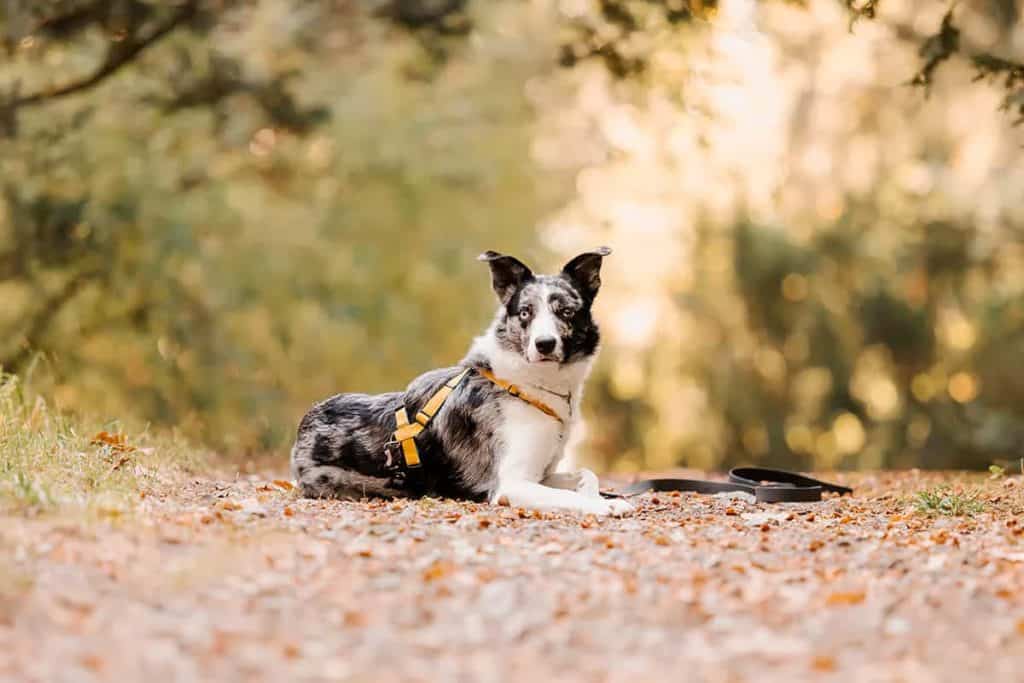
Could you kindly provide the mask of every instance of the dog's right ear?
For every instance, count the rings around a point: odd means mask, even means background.
[[[492,251],[487,251],[479,256],[478,260],[487,262],[490,267],[492,278],[492,286],[502,304],[507,304],[517,290],[524,284],[533,278],[533,273],[527,266],[515,258]]]

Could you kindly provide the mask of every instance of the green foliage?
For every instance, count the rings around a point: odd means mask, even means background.
[[[985,504],[980,498],[980,491],[967,492],[947,486],[938,486],[917,493],[914,500],[914,504],[917,511],[922,514],[952,516],[968,516],[984,512]]]
[[[557,177],[538,184],[529,157],[530,111],[520,84],[545,63],[524,41],[492,33],[500,27],[481,17],[479,32],[494,38],[479,46],[452,43],[465,53],[459,66],[422,71],[436,59],[426,43],[444,37],[398,32],[354,6],[317,3],[292,12],[292,2],[232,3],[215,17],[204,3],[205,21],[183,25],[96,86],[19,112],[17,132],[0,151],[0,365],[19,373],[39,359],[36,383],[66,408],[174,425],[212,443],[257,451],[282,445],[309,404],[340,390],[397,389],[428,368],[456,362],[494,310],[486,271],[474,258],[493,247],[536,257],[532,227],[559,196]],[[51,28],[22,41],[0,77],[45,90],[54,76],[44,65],[105,63],[101,40],[112,31],[107,17],[98,15],[57,40]],[[131,30],[147,37],[172,18],[147,4]]]
[[[611,232],[600,209],[677,203],[664,237],[690,240],[692,273],[658,283],[684,333],[666,327],[640,345],[609,342],[586,398],[594,421],[590,457],[623,466],[717,465],[748,459],[801,467],[986,466],[1024,444],[1024,376],[1015,371],[1024,332],[1018,252],[1010,247],[1019,215],[951,210],[940,189],[906,189],[907,166],[885,161],[891,148],[912,147],[928,178],[950,175],[979,154],[952,146],[953,130],[880,132],[894,99],[868,95],[848,106],[807,107],[835,118],[813,130],[849,130],[841,144],[794,138],[786,162],[797,169],[807,148],[841,159],[854,146],[879,151],[863,188],[797,186],[810,212],[747,210],[730,174],[703,192],[728,196],[729,211],[679,199],[702,174],[685,155],[659,165],[682,138],[711,136],[714,117],[694,128],[689,109],[694,84],[678,75],[711,67],[700,31],[713,26],[719,3],[602,0],[572,8],[558,3],[209,1],[70,0],[51,4],[13,2],[1,18],[9,57],[0,72],[0,366],[24,375],[60,409],[173,428],[236,454],[283,448],[308,404],[338,391],[399,389],[423,370],[456,362],[494,310],[486,271],[473,258],[487,248],[510,251],[550,268],[568,249],[602,243]],[[960,23],[979,20],[973,9],[942,18],[934,40],[894,26],[899,37],[920,44],[934,108],[954,102],[937,75],[959,54],[1012,95],[1021,87],[1019,64],[976,50]],[[643,182],[586,193],[594,171],[630,163]],[[9,490],[37,504],[54,495],[22,466],[9,472]],[[581,196],[588,211],[572,217],[569,240],[556,236],[548,219]],[[633,302],[614,299],[611,276],[598,312],[615,326]],[[620,254],[620,285],[647,275],[647,263]],[[896,21],[876,2],[846,4],[864,19]],[[630,227],[641,242],[650,231],[643,209]],[[663,129],[646,153],[632,141]],[[1008,172],[1003,194],[1020,193]],[[635,237],[617,233],[626,251]]]

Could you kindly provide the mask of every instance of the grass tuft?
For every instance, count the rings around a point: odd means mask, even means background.
[[[981,491],[974,491],[968,492],[945,485],[940,485],[935,487],[918,492],[914,500],[915,507],[918,512],[924,514],[934,514],[950,516],[958,516],[973,515],[984,511],[986,505],[980,499]]]
[[[100,423],[71,417],[56,410],[41,397],[32,395],[16,376],[0,374],[0,512],[31,512],[71,508],[100,512],[129,509],[138,498],[140,491],[182,471],[198,469],[201,464],[191,449],[172,440],[156,438],[145,432],[125,437],[118,422]],[[95,437],[117,435],[123,442]]]

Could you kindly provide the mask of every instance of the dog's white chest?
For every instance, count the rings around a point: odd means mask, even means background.
[[[530,481],[540,481],[548,469],[561,458],[564,452],[568,426],[543,413],[527,403],[512,399],[503,406],[503,420],[500,431],[504,446],[502,460],[499,464],[499,476],[514,476]]]

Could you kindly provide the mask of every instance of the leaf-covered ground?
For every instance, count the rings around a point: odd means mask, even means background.
[[[274,475],[192,480],[188,485],[147,490],[135,510],[82,521],[52,513],[0,517],[0,681],[398,681],[761,681],[788,680],[915,681],[1020,681],[1024,666],[1024,487],[1014,479],[959,479],[952,490],[936,488],[943,476],[907,473],[846,476],[857,488],[856,497],[781,506],[754,505],[739,498],[652,494],[639,498],[635,517],[601,521],[449,501],[343,502],[301,500]],[[973,503],[942,508],[943,495]]]

